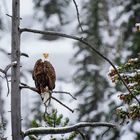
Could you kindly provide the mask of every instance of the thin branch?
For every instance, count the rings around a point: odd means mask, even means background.
[[[78,20],[79,26],[82,32],[84,31],[82,27],[81,21],[80,20],[80,16],[78,8],[78,6],[75,0],[73,0],[73,2],[75,6],[77,14],[77,18]]]
[[[45,127],[31,128],[25,131],[24,133],[24,137],[25,137],[29,135],[44,134],[61,134],[70,133],[74,131],[78,131],[76,130],[80,128],[90,127],[94,127],[92,128],[99,127],[104,127],[117,128],[118,126],[116,124],[103,122],[81,122],[74,125],[65,127],[56,128],[52,127]]]
[[[86,136],[79,130],[75,131],[78,132],[83,139],[83,140],[87,140]]]
[[[39,94],[39,92],[37,88],[26,85],[28,84],[20,83],[21,85],[20,84],[20,89],[26,88],[36,92]]]
[[[7,73],[9,69],[13,66],[16,66],[17,64],[16,60],[15,62],[13,62],[10,64],[6,66],[4,70],[2,69],[0,69],[0,73],[1,71],[5,76],[7,87],[8,91],[7,92],[7,97],[9,95],[10,91],[8,80],[8,78]]]
[[[4,73],[7,73],[9,69],[13,66],[16,66],[17,64],[17,62],[15,61],[5,67],[4,71],[6,72]]]
[[[25,53],[20,53],[20,55],[25,57],[29,57],[29,55]]]
[[[12,18],[14,17],[8,14],[5,15],[11,18]],[[22,18],[19,19],[22,20]],[[17,18],[18,18],[18,17],[17,16]]]
[[[52,100],[53,99],[66,108],[73,113],[75,111],[71,109],[67,106],[57,99],[55,97],[51,96]]]
[[[52,91],[52,93],[61,93],[70,95],[73,99],[77,100],[71,93],[62,91]]]
[[[110,131],[110,128],[106,128],[108,129],[106,130],[105,131],[101,136],[101,140],[102,140],[103,136],[108,132]]]
[[[8,91],[7,92],[7,97],[9,95],[10,91],[8,80],[7,73],[5,76],[7,87]]]
[[[96,53],[110,64],[114,69],[118,75],[118,76],[128,91],[139,104],[140,106],[140,102],[137,98],[132,92],[129,88],[128,86],[124,80],[121,76],[114,64],[106,57],[97,50],[89,43],[81,38],[75,36],[69,35],[62,33],[55,32],[49,31],[44,31],[32,29],[24,28],[20,29],[21,34],[23,32],[24,32],[39,33],[37,34],[52,35],[59,36],[67,38],[76,40],[86,45],[90,51],[94,52]]]
[[[38,89],[34,87],[28,86],[28,85],[24,83],[19,83],[22,85],[20,87],[21,89],[26,88],[36,92],[39,93]],[[61,93],[70,95],[73,99],[77,100],[71,93],[63,91],[51,91],[51,93]]]

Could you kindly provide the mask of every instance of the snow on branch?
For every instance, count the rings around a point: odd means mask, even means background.
[[[118,126],[112,123],[100,122],[81,122],[74,125],[65,127],[53,128],[55,127],[45,127],[31,128],[25,131],[24,133],[24,137],[28,136],[29,135],[44,134],[61,134],[70,133],[74,131],[76,131],[80,128],[91,127],[95,128],[93,127],[106,127],[113,128],[117,128]]]
[[[127,84],[122,77],[115,66],[111,61],[110,59],[109,59],[101,53],[96,49],[89,43],[82,38],[80,38],[76,36],[66,34],[57,32],[49,31],[43,31],[34,29],[22,28],[20,29],[20,33],[27,32],[40,34],[49,35],[60,36],[62,37],[71,39],[76,40],[82,43],[92,52],[97,54],[110,64],[114,69],[116,72],[118,76],[122,82],[124,86],[125,86],[128,91],[139,104],[140,104],[140,102],[136,96],[134,95],[130,89]]]

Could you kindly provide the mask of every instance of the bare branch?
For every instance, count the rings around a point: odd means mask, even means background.
[[[62,91],[53,91],[50,93],[61,93],[70,95],[73,99],[77,100],[71,93]]]
[[[8,91],[7,92],[7,97],[9,95],[10,91],[8,80],[7,74],[5,74],[5,76],[7,87]]]
[[[49,31],[44,31],[32,29],[25,28],[21,28],[23,29],[20,29],[20,33],[24,32],[39,33],[37,34],[52,35],[59,36],[67,38],[76,40],[86,45],[91,52],[95,52],[96,53],[105,60],[113,67],[117,74],[120,79],[128,91],[139,104],[140,106],[140,102],[137,98],[132,92],[129,88],[125,81],[124,80],[121,76],[114,64],[105,56],[102,54],[97,50],[89,43],[81,38],[75,36],[69,35],[62,33],[55,32]]]
[[[17,64],[17,62],[15,61],[10,64],[6,66],[4,70],[2,69],[0,69],[0,73],[1,71],[5,76],[7,87],[8,91],[7,92],[7,97],[9,95],[10,91],[8,80],[8,78],[7,73],[9,69],[13,66],[16,66]]]
[[[17,64],[17,62],[15,61],[11,63],[12,64],[7,65],[5,69],[4,68],[5,73],[7,73],[9,69],[13,66],[16,66]]]
[[[73,0],[73,2],[76,8],[77,16],[78,21],[79,25],[80,28],[82,32],[84,31],[82,27],[81,21],[80,20],[80,16],[78,8],[78,6],[75,0]]]
[[[117,128],[118,126],[116,124],[103,122],[81,122],[74,125],[65,127],[56,128],[52,127],[45,127],[31,128],[25,131],[24,133],[24,137],[28,136],[29,135],[44,134],[61,134],[70,133],[74,131],[78,131],[76,130],[80,128],[90,127],[94,127],[92,128],[98,127],[102,127]]]
[[[28,86],[28,85],[24,83],[19,83],[22,85],[20,87],[21,89],[26,88],[36,92],[39,93],[38,89],[34,87]],[[63,91],[51,91],[51,93],[61,93],[70,95],[73,99],[78,100],[72,95],[71,94],[71,93]]]
[[[75,131],[78,132],[83,139],[83,140],[87,140],[86,136],[79,130]]]
[[[29,55],[25,53],[20,53],[20,55],[25,57],[29,57]]]
[[[51,96],[52,100],[53,99],[66,108],[73,113],[75,111],[71,109],[60,101],[54,97]]]
[[[11,18],[12,18],[14,17],[8,14],[5,15]],[[22,18],[19,19],[22,20]],[[18,18],[18,17],[17,16],[17,18]]]
[[[36,92],[39,94],[39,92],[37,88],[29,86],[28,85],[24,83],[20,83],[21,85],[20,84],[20,89],[26,88]]]
[[[4,75],[5,73],[5,71],[4,70],[0,68],[0,73],[1,71]]]

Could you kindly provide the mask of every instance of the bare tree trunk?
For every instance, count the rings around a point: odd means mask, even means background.
[[[17,62],[17,64],[16,66],[12,66],[11,71],[11,114],[12,132],[12,140],[22,140],[21,129],[21,112],[20,95],[20,91],[19,87],[20,79],[20,34],[19,30],[20,20],[20,1],[18,0],[12,0],[12,38],[11,59],[12,63],[15,62]]]

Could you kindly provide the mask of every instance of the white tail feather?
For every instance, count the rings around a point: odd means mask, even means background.
[[[50,93],[48,92],[43,92],[45,93],[41,93],[41,96],[43,100],[43,103],[47,106],[49,104],[50,100],[49,97],[50,99]]]

